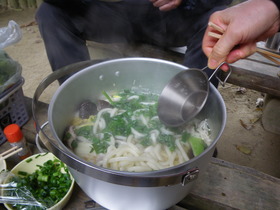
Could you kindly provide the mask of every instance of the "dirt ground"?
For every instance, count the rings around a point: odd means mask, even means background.
[[[280,177],[280,168],[279,164],[280,156],[280,136],[265,131],[261,124],[260,118],[262,114],[262,109],[256,107],[257,98],[264,98],[263,94],[259,92],[228,84],[224,87],[220,87],[219,90],[223,97],[226,104],[228,117],[226,127],[222,136],[219,141],[217,146],[218,150],[218,158],[241,165],[250,167],[276,177]],[[34,17],[35,9],[31,9],[23,11],[4,11],[0,12],[0,27],[5,27],[9,20],[14,20],[22,27],[23,37],[21,41],[14,45],[10,46],[5,49],[8,54],[22,65],[23,69],[22,75],[25,79],[25,83],[23,89],[25,96],[29,97],[33,97],[34,92],[40,81],[48,75],[51,71],[45,51],[43,42],[40,36]],[[54,92],[59,85],[56,83],[49,88],[49,92]],[[42,100],[48,103],[49,95],[46,95]]]

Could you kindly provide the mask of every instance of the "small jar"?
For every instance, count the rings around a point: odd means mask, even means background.
[[[18,152],[18,155],[22,160],[28,157],[32,154],[31,151],[26,142],[26,140],[20,128],[17,124],[11,124],[4,128],[4,133],[8,141],[13,147],[16,146],[19,148],[23,148],[22,150]]]

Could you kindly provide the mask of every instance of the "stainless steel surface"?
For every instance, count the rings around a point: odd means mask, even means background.
[[[184,186],[189,183],[193,181],[198,178],[199,173],[199,169],[197,168],[193,168],[195,169],[188,170],[188,174],[186,175],[185,176],[182,181],[183,186]]]
[[[186,67],[170,62],[156,59],[144,58],[128,58],[108,61],[90,66],[77,73],[60,86],[53,97],[49,107],[49,116],[48,116],[53,138],[46,136],[49,140],[49,149],[69,166],[70,171],[78,184],[90,197],[104,207],[111,209],[165,209],[175,204],[185,197],[191,189],[196,181],[192,181],[186,184],[186,180],[189,175],[189,171],[199,169],[199,173],[203,173],[214,151],[216,144],[224,129],[226,120],[226,114],[225,105],[221,96],[214,86],[210,85],[209,95],[205,106],[197,117],[201,119],[207,118],[212,131],[211,135],[213,142],[203,153],[181,165],[161,170],[149,172],[135,173],[118,171],[102,168],[83,160],[75,155],[65,146],[61,140],[65,129],[69,124],[73,115],[68,113],[74,113],[77,109],[79,104],[86,99],[91,99],[93,102],[99,98],[103,91],[121,90],[126,88],[137,87],[144,87],[150,89],[156,93],[160,93],[167,82],[176,74],[184,70]],[[36,111],[36,102],[44,88],[45,84],[41,84],[37,93],[34,107]],[[36,126],[40,131],[40,123]]]
[[[266,48],[273,50],[277,52],[279,52],[280,42],[280,34],[279,32],[277,33],[271,37],[266,40],[265,45]]]
[[[201,110],[206,102],[208,96],[209,88],[209,83],[207,75],[199,69],[188,69],[177,74],[166,86],[163,90],[159,98],[158,107],[158,115],[160,120],[167,126],[176,127],[188,122],[196,116]]]
[[[173,77],[165,87],[160,95],[158,103],[158,115],[161,122],[170,127],[177,127],[182,125],[190,121],[201,111],[205,104],[208,97],[209,89],[209,80],[216,74],[219,69],[225,62],[218,66],[209,78],[203,70],[208,67],[203,68],[202,70],[193,68],[184,70]],[[230,70],[227,77],[224,81],[219,80],[223,86],[232,71]]]

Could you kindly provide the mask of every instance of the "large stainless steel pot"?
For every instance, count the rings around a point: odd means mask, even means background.
[[[103,91],[120,90],[134,86],[139,86],[148,88],[154,92],[160,93],[169,80],[176,74],[187,67],[170,62],[156,59],[146,58],[126,58],[107,61],[89,66],[75,74],[60,86],[54,95],[49,106],[48,117],[51,133],[55,138],[49,138],[48,149],[67,164],[73,176],[78,184],[84,191],[89,196],[101,205],[109,209],[130,210],[144,209],[149,210],[165,209],[174,205],[185,197],[189,192],[205,169],[214,151],[216,144],[224,129],[226,120],[226,110],[225,105],[221,96],[214,86],[210,84],[210,92],[205,106],[198,116],[199,118],[203,119],[207,118],[212,131],[213,143],[200,155],[183,164],[162,170],[149,172],[137,173],[117,171],[96,166],[83,160],[70,151],[61,141],[64,131],[69,124],[80,102],[86,99],[94,100],[99,98]],[[35,94],[35,103],[37,103],[38,97],[45,87],[41,85]]]

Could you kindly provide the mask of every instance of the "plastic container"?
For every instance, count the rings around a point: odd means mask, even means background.
[[[15,84],[20,81],[22,72],[22,67],[18,62],[13,60],[4,52],[4,59],[3,56],[3,50],[2,52],[0,48],[0,64],[1,62],[0,70],[0,74],[4,74],[2,76],[7,79],[5,81],[3,84],[3,78],[1,79],[0,86],[0,94],[2,95],[3,92],[14,85]]]
[[[0,145],[4,143],[7,139],[4,134],[3,131],[5,127],[11,124],[16,124],[20,127],[22,127],[29,119],[29,115],[27,111],[24,99],[23,91],[22,90],[22,85],[24,84],[24,80],[21,76],[21,79],[15,84],[6,90],[1,94],[0,95]]]
[[[26,142],[26,140],[20,128],[17,124],[11,124],[4,128],[4,133],[11,146],[15,147],[16,146],[19,148],[23,148],[22,150],[17,153],[20,158],[22,160],[28,157],[32,154],[30,149]]]

